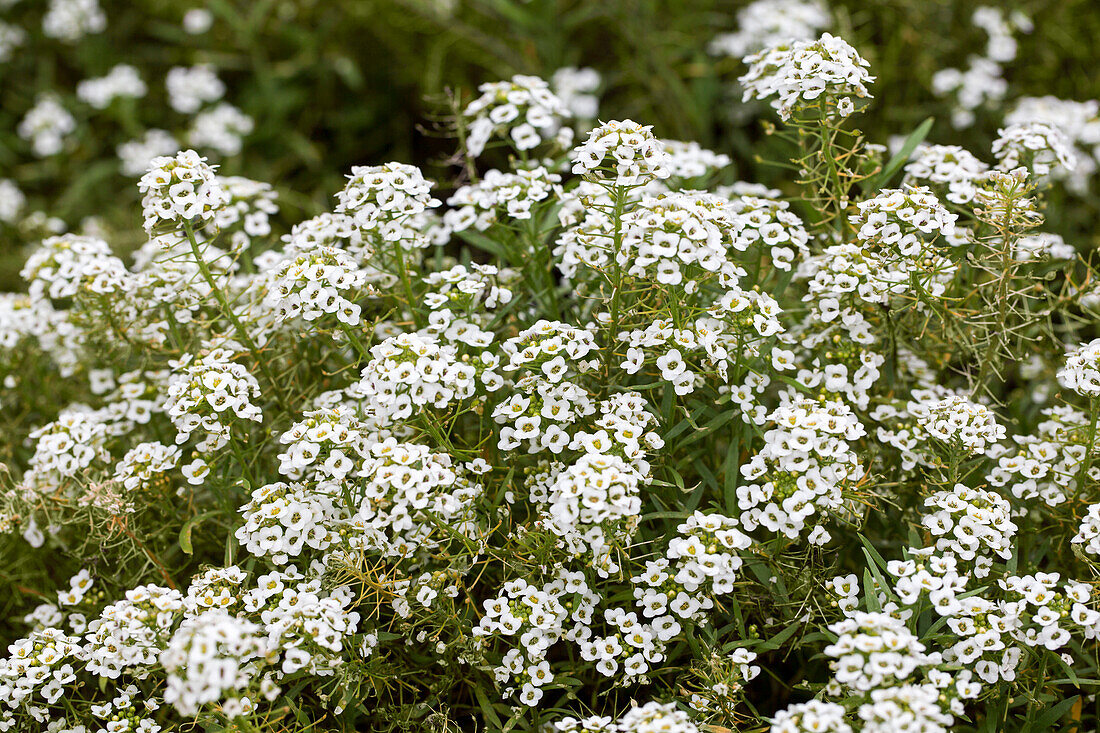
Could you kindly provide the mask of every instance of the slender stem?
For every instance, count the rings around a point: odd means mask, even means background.
[[[416,301],[413,289],[412,284],[404,258],[404,249],[399,241],[394,243],[396,259],[400,278],[404,287],[406,299],[406,303],[413,317],[414,323],[418,329],[422,326],[419,313],[416,308]]]
[[[184,222],[183,227],[191,247],[192,253],[202,275],[211,289],[223,312],[232,325],[238,337],[251,353],[258,366],[271,385],[281,406],[289,412],[289,403],[282,391],[281,386],[272,373],[251,336],[237,317],[232,307],[221,288],[214,278],[202,254],[192,226],[189,222]]]
[[[340,327],[348,338],[356,352],[357,358],[357,365],[368,357],[368,352],[366,348],[359,339],[352,327],[345,323],[340,322]]]
[[[626,190],[618,185],[614,190],[615,201],[613,213],[613,222],[614,228],[611,258],[613,276],[610,312],[609,330],[604,355],[605,369],[610,381],[611,367],[615,341],[619,328],[619,305],[622,282],[622,269],[619,263],[618,258],[622,243],[622,216],[626,198]]]

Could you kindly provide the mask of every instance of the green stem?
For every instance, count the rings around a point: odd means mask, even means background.
[[[251,353],[258,366],[270,384],[284,410],[289,411],[289,403],[281,388],[252,338],[238,318],[221,288],[214,278],[202,254],[192,226],[190,222],[184,222],[183,227],[191,247],[194,258],[203,277],[210,287],[224,314],[232,325],[238,337]]]
[[[622,225],[621,221],[626,199],[626,190],[622,187],[616,187],[614,191],[615,202],[613,213],[614,229],[611,262],[613,277],[607,340],[604,353],[605,370],[610,384],[610,379],[615,340],[619,329],[619,305],[622,282],[622,269],[618,261],[618,256],[622,243]]]
[[[400,278],[402,282],[405,291],[406,303],[412,315],[417,330],[422,327],[421,319],[418,311],[416,308],[416,301],[411,281],[405,261],[405,257],[404,249],[399,241],[394,243],[396,260]]]

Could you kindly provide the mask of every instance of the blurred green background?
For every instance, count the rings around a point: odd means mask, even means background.
[[[716,57],[707,51],[714,36],[735,29],[737,11],[748,3],[725,0],[435,0],[213,0],[191,3],[162,0],[100,0],[108,28],[68,44],[41,33],[45,0],[0,0],[0,21],[24,28],[27,38],[0,67],[0,177],[14,180],[27,197],[25,212],[43,210],[75,229],[85,217],[96,216],[117,247],[132,247],[141,230],[136,181],[119,173],[116,146],[150,128],[183,129],[188,119],[168,106],[162,78],[171,66],[211,62],[229,89],[225,98],[255,119],[256,127],[239,155],[219,160],[222,173],[272,182],[280,192],[284,224],[327,209],[351,165],[398,160],[415,163],[446,187],[455,170],[443,162],[454,152],[455,142],[432,133],[432,118],[446,111],[444,94],[447,89],[472,92],[478,84],[523,72],[548,77],[561,66],[591,66],[603,75],[601,116],[650,122],[660,137],[692,140],[735,157],[729,177],[772,182],[780,172],[754,162],[757,157],[783,157],[758,123],[770,112],[742,106],[732,86],[744,67],[737,59]],[[929,115],[936,119],[929,141],[962,144],[988,159],[988,147],[1003,119],[1003,109],[979,112],[974,126],[958,131],[950,125],[951,101],[932,94],[931,76],[941,68],[966,66],[968,56],[982,51],[988,36],[970,20],[976,4],[963,0],[847,0],[831,3],[832,31],[846,38],[872,63],[875,102],[856,123],[879,143],[910,131]],[[1009,100],[1026,95],[1051,95],[1079,101],[1100,97],[1100,3],[1095,0],[1023,0],[990,5],[1027,14],[1035,29],[1017,35],[1019,53],[1004,68]],[[37,159],[15,129],[43,91],[54,93],[77,119],[77,129],[60,155]],[[81,79],[103,75],[118,62],[136,66],[150,88],[147,96],[97,111],[78,101],[73,90]],[[42,235],[34,226],[0,225],[0,289],[17,289],[22,249]],[[1080,238],[1097,212],[1094,196],[1053,208],[1058,217],[1049,229]],[[207,7],[215,19],[210,31],[194,36],[182,30],[183,14],[194,7]],[[1095,243],[1074,241],[1080,249]]]

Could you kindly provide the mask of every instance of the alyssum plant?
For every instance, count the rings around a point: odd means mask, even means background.
[[[1034,122],[1005,127],[987,162],[961,148],[907,142],[889,161],[848,122],[871,97],[868,66],[844,40],[830,36],[779,45],[747,58],[744,95],[772,103],[792,146],[792,201],[759,184],[712,185],[729,159],[690,143],[663,141],[634,121],[604,122],[575,147],[568,109],[537,77],[490,84],[454,118],[469,178],[442,204],[418,169],[398,163],[353,168],[334,208],[276,239],[268,218],[278,207],[267,185],[219,175],[192,150],[156,159],[140,182],[148,241],[128,266],[94,235],[45,239],[22,271],[30,290],[1,299],[4,411],[12,426],[0,521],[11,552],[69,557],[84,568],[26,617],[27,631],[0,662],[0,730],[66,732],[452,730],[601,731],[891,731],[1088,729],[1095,726],[1099,616],[1093,596],[1100,534],[1100,472],[1094,464],[1100,408],[1100,341],[1087,342],[1098,302],[1089,265],[1056,236],[1041,233],[1044,189],[1061,183],[1074,155],[1058,129]],[[510,162],[479,174],[479,159]]]

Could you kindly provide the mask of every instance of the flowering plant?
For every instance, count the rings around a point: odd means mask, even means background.
[[[746,50],[745,96],[771,105],[796,176],[779,190],[728,178],[729,157],[691,142],[663,140],[648,123],[589,120],[572,97],[531,75],[485,85],[450,118],[465,178],[451,186],[404,162],[353,166],[328,211],[277,232],[281,196],[264,183],[226,175],[193,149],[151,158],[139,183],[145,243],[125,262],[102,237],[64,233],[43,239],[22,270],[28,292],[0,296],[0,406],[12,424],[0,480],[0,530],[7,545],[43,564],[48,551],[79,564],[58,591],[45,588],[0,662],[0,730],[81,733],[320,730],[733,731],[1036,730],[1096,726],[1096,711],[1082,703],[1098,683],[1100,507],[1100,343],[1088,321],[1098,308],[1093,266],[1070,244],[1041,231],[1047,198],[1066,184],[1076,156],[1071,138],[1049,121],[1014,121],[982,153],[922,143],[918,129],[890,159],[851,122],[873,99],[874,77],[856,47],[830,33]],[[168,75],[174,108],[197,110],[225,92],[213,70],[197,65]],[[84,89],[89,100],[141,92],[125,68]],[[814,2],[792,16],[809,32],[824,24]],[[93,2],[71,4],[86,32],[94,32]],[[57,136],[32,120],[37,147]]]

